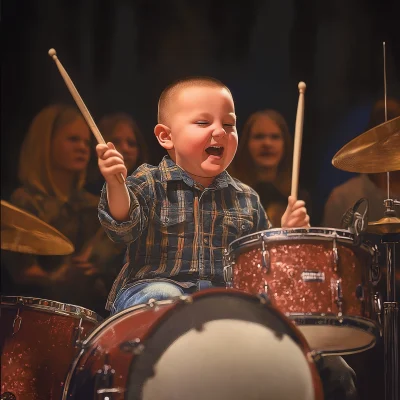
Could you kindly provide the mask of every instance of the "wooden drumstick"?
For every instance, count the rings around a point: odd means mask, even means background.
[[[98,128],[93,119],[89,111],[84,103],[75,86],[70,78],[68,74],[57,57],[55,49],[50,49],[48,52],[49,56],[54,60],[70,92],[82,114],[99,144],[104,144],[106,143]],[[121,173],[116,175],[118,182],[122,184],[126,181]]]
[[[304,114],[304,93],[307,85],[303,82],[299,82],[298,86],[299,90],[299,98],[297,111],[295,131],[293,158],[292,175],[291,196],[297,199],[298,193],[298,186],[300,165],[300,161],[302,141],[303,122]]]

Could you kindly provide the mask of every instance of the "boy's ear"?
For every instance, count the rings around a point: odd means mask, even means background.
[[[162,124],[157,124],[154,129],[154,132],[160,145],[167,150],[172,150],[174,146],[171,137],[171,130],[166,125]]]

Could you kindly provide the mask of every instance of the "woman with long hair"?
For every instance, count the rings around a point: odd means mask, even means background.
[[[293,151],[293,140],[286,122],[282,115],[275,110],[267,109],[254,113],[248,118],[240,135],[238,149],[229,171],[231,175],[250,186],[258,192],[261,201],[273,225],[278,228],[281,223],[281,218],[285,210],[288,196],[290,195]],[[310,200],[307,192],[300,188],[299,193],[299,198],[306,201],[308,211],[310,215]]]

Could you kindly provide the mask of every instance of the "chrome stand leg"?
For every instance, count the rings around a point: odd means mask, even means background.
[[[384,336],[385,388],[385,400],[399,400],[398,383],[398,355],[399,350],[398,345],[398,303],[396,302],[395,283],[395,267],[394,263],[395,257],[395,245],[392,241],[383,239],[382,242],[386,244],[387,256],[387,300],[384,304]]]

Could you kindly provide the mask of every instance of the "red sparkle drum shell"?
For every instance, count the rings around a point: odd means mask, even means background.
[[[271,375],[271,379],[280,380],[273,376],[278,363],[284,364],[285,371],[291,370],[290,356],[297,351],[302,355],[296,360],[303,365],[295,369],[295,374],[306,373],[309,378],[301,378],[303,385],[297,383],[294,390],[300,393],[306,386],[311,397],[296,397],[318,400],[323,398],[322,387],[315,361],[315,353],[311,352],[304,338],[292,322],[262,298],[241,291],[221,289],[208,289],[188,296],[131,307],[107,319],[84,341],[81,352],[74,361],[67,378],[62,399],[86,400],[97,399],[96,395],[109,396],[114,400],[189,398],[194,399],[236,398],[232,391],[228,396],[220,394],[220,390],[237,390],[233,387],[236,383],[242,386],[238,389],[250,393],[255,388],[246,381],[246,375],[257,375],[257,371]],[[213,339],[210,321],[235,326],[230,332],[239,339],[234,341],[237,345],[224,352],[214,340],[231,341],[224,327]],[[258,354],[269,345],[276,347],[276,354],[280,345],[288,350],[289,360],[284,363],[282,353],[277,354],[281,362],[274,363],[262,354],[262,368],[256,368]],[[246,334],[239,334],[241,321],[252,320],[266,332],[273,326],[270,344],[266,341],[257,342],[257,329],[251,324],[246,325]],[[243,379],[235,379],[230,368],[242,368]],[[270,390],[264,380],[260,379],[256,383],[261,391]],[[281,375],[281,391],[288,387],[286,372]],[[177,344],[182,343],[183,353],[175,352]],[[253,368],[246,367],[244,358],[254,364]],[[255,353],[248,350],[247,345],[257,347]],[[231,357],[231,361],[217,361],[227,356]],[[247,399],[259,398],[252,395],[243,395]],[[292,349],[285,339],[290,341],[297,350]],[[224,369],[228,370],[228,379],[224,374]],[[168,359],[163,366],[163,356]],[[206,352],[211,352],[211,356],[205,356]],[[213,375],[207,378],[207,372]],[[236,353],[242,351],[242,356]]]
[[[1,393],[9,393],[14,395],[17,400],[47,400],[60,399],[65,378],[72,362],[78,351],[76,344],[77,339],[83,340],[89,334],[102,318],[92,311],[78,306],[38,298],[15,296],[2,296],[1,301],[0,315],[1,327],[0,339],[1,351]]]
[[[272,229],[245,236],[232,242],[227,250],[224,273],[227,286],[255,294],[266,293],[274,305],[287,316],[295,321],[312,348],[330,354],[345,354],[363,351],[374,346],[379,334],[379,327],[371,316],[372,305],[369,275],[374,252],[372,247],[366,244],[357,247],[353,245],[354,235],[347,231],[326,228],[292,229]]]

